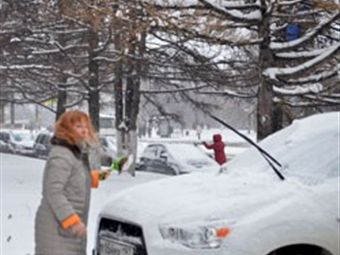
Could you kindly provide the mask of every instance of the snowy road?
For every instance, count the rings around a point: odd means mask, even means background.
[[[34,255],[34,222],[35,214],[41,198],[43,168],[46,161],[25,157],[6,154],[0,154],[1,192],[1,243],[0,254],[13,255]],[[101,184],[100,188],[92,192],[91,208],[90,213],[88,231],[88,254],[90,254],[94,241],[96,220],[98,213],[105,202],[110,198],[110,194],[115,194],[123,189],[153,180],[166,177],[167,176],[144,173],[137,173],[136,177],[132,177],[127,174],[118,175],[116,174],[112,175],[109,180]]]

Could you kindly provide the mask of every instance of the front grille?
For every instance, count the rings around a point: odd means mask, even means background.
[[[147,255],[147,252],[144,238],[142,228],[138,225],[127,222],[118,221],[112,219],[102,218],[100,222],[97,243],[97,247],[99,247],[98,242],[100,238],[104,238],[109,239],[135,247],[135,251],[133,255]],[[97,251],[97,254],[100,255],[100,251]]]

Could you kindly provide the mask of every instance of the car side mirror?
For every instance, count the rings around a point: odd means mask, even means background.
[[[165,153],[161,153],[160,158],[162,161],[167,162],[168,158],[166,154]]]

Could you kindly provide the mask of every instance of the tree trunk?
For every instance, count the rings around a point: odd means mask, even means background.
[[[94,128],[99,132],[100,123],[99,122],[99,114],[100,110],[99,101],[100,97],[98,88],[99,82],[99,70],[98,61],[94,60],[97,55],[98,54],[94,51],[98,45],[98,35],[96,31],[92,29],[89,33],[89,61],[88,65],[90,78],[89,76],[89,86],[90,86],[88,102],[89,112]]]
[[[137,119],[139,111],[140,93],[139,91],[140,87],[140,80],[139,75],[136,71],[136,73],[130,75],[127,79],[127,87],[125,100],[126,106],[126,115],[128,119],[129,130],[137,130]],[[135,64],[134,66],[133,64],[134,70],[138,68]]]
[[[120,153],[118,153],[118,156],[128,156],[132,155],[133,157],[133,162],[129,169],[128,170],[130,174],[135,175],[135,165],[137,154],[137,140],[137,134],[136,130],[117,130],[116,134],[117,144],[118,148],[120,148]]]
[[[7,105],[3,102],[0,102],[0,126],[5,123],[5,105]]]
[[[283,108],[282,104],[278,103],[274,103],[273,121],[273,132],[274,132],[278,131],[282,129],[284,124],[283,121],[283,116],[284,116],[283,112]]]
[[[57,99],[57,105],[56,118],[56,122],[59,118],[66,110],[65,106],[67,101],[67,93],[65,89],[61,84],[59,87]]]
[[[141,39],[137,39],[134,35],[129,35],[132,43],[128,45],[128,56],[124,63],[121,59],[116,65],[115,70],[116,83],[114,89],[115,93],[116,115],[117,140],[118,154],[133,155],[134,160],[129,170],[132,175],[135,175],[135,163],[137,155],[137,122],[139,110],[140,94],[140,84],[142,63],[140,61],[145,50],[145,35],[141,36]],[[115,38],[115,44],[118,51],[122,51],[122,35],[118,34]],[[139,62],[129,57],[130,56],[135,56],[138,55]],[[123,69],[127,75],[124,78],[123,74]]]
[[[98,90],[89,91],[89,97],[88,102],[89,112],[90,118],[91,116],[92,123],[97,132],[99,132],[100,125],[99,114],[100,110],[99,101],[100,97],[99,92]]]
[[[126,114],[128,121],[128,126],[127,139],[126,143],[130,154],[132,154],[134,160],[132,165],[129,170],[135,176],[135,164],[137,156],[137,122],[139,110],[140,94],[139,90],[140,88],[140,81],[138,69],[138,62],[132,65],[134,70],[127,79],[127,90],[125,100],[126,109]]]
[[[15,105],[12,101],[10,104],[10,123],[13,128],[15,124]]]
[[[123,91],[123,58],[124,57],[120,56],[119,61],[115,65],[114,71],[115,75],[114,91],[115,107],[115,123],[117,138],[117,156],[121,156],[126,152],[125,143],[125,135],[126,129],[124,125],[124,103],[123,96],[124,98]],[[122,52],[121,44],[122,36],[119,32],[114,37],[115,48],[118,52]]]
[[[272,125],[273,117],[273,87],[270,81],[267,77],[263,75],[263,71],[268,67],[272,66],[273,60],[273,56],[271,51],[269,47],[270,41],[269,17],[266,12],[267,8],[265,0],[261,0],[262,12],[262,21],[259,25],[258,28],[259,37],[262,38],[262,42],[260,43],[259,56],[259,81],[260,81],[258,94],[257,111],[257,139],[261,140],[273,132],[273,123]]]

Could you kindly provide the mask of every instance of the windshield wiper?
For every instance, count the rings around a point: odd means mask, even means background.
[[[277,169],[273,163],[274,163],[280,168],[283,166],[272,156],[266,151],[257,144],[254,142],[249,138],[243,134],[238,131],[234,128],[221,119],[214,115],[210,113],[207,113],[209,116],[226,127],[233,131],[237,134],[243,138],[257,149],[264,158],[268,163],[281,180],[285,180],[285,178],[279,170],[280,169]]]

